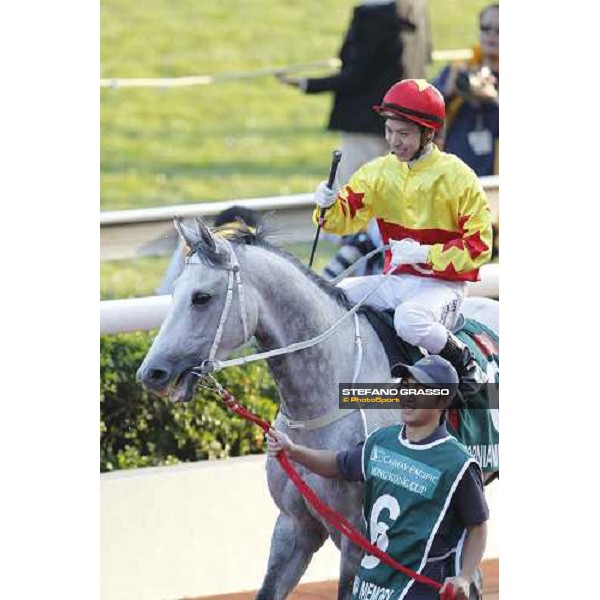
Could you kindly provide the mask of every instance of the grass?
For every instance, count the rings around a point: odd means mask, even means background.
[[[331,103],[331,94],[306,96],[276,82],[272,77],[186,88],[101,89],[101,210],[113,210],[244,197],[306,192],[325,176],[331,151],[338,143],[338,135],[324,131]],[[322,60],[336,55],[352,11],[348,0],[305,0],[301,2],[265,0],[229,0],[225,2],[198,2],[190,0],[147,0],[135,3],[118,0],[101,1],[101,77],[173,77],[193,74],[237,72]],[[476,13],[486,3],[479,0],[430,1],[435,48],[445,49],[469,46],[476,41]]]
[[[160,283],[170,261],[170,256],[160,257],[147,257],[132,259],[115,260],[101,262],[100,269],[100,292],[101,300],[111,300],[116,299],[149,296],[154,295],[156,289]]]
[[[271,77],[185,88],[157,89],[101,89],[101,211],[308,192],[327,174],[332,149],[338,145],[339,135],[324,130],[331,104],[331,94],[306,96],[277,82]],[[147,0],[140,2],[101,0],[101,78],[169,77],[237,72],[316,61],[336,56],[351,15],[352,5],[346,0],[228,0],[224,2],[181,0]],[[465,48],[475,43],[477,12],[488,3],[480,0],[430,0],[435,49]],[[168,257],[102,264],[101,287],[104,297],[143,295],[153,290],[168,261]]]

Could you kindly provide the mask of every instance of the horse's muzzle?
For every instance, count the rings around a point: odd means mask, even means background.
[[[137,381],[141,383],[146,389],[158,393],[166,393],[168,387],[172,379],[172,369],[165,366],[149,366],[142,364],[138,370],[136,376]]]

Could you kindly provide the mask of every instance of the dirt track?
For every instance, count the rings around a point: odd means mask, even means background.
[[[333,581],[323,582],[300,585],[289,598],[289,600],[333,600],[336,598],[337,582]],[[483,563],[484,581],[484,600],[499,600],[499,565],[498,560],[488,560]],[[251,591],[225,595],[209,596],[201,598],[187,598],[183,600],[253,600],[257,592]]]

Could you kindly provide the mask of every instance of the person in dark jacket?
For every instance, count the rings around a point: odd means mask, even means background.
[[[402,28],[412,26],[398,16],[395,0],[365,0],[354,8],[353,16],[339,55],[342,63],[341,70],[330,76],[318,78],[301,78],[288,76],[282,73],[277,75],[280,81],[300,89],[308,94],[334,92],[334,99],[327,129],[342,132],[341,148],[342,158],[338,172],[338,183],[343,186],[359,167],[373,159],[389,152],[389,146],[385,143],[383,123],[372,109],[394,83],[402,78],[400,32]]]

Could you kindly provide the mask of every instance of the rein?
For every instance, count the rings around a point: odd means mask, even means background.
[[[327,522],[363,550],[376,557],[394,569],[401,572],[410,578],[420,583],[431,587],[439,591],[442,587],[441,583],[415,571],[398,562],[369,541],[341,514],[323,502],[292,465],[286,453],[281,451],[276,458],[284,471],[295,485],[299,492]],[[272,429],[270,423],[242,406],[234,396],[221,386],[211,374],[202,376],[202,381],[199,385],[216,393],[221,399],[229,410],[260,427],[266,436]],[[448,586],[440,596],[440,600],[454,600],[455,596],[453,586]]]

